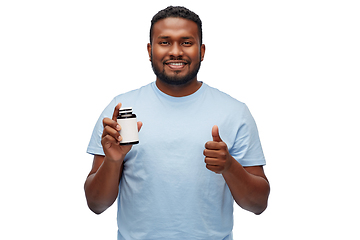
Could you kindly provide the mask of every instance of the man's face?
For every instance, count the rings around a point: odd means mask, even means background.
[[[192,80],[197,79],[197,74],[205,52],[205,46],[200,44],[197,24],[193,21],[181,18],[175,18],[171,17],[160,20],[153,25],[152,45],[148,44],[148,50],[154,72],[158,79],[170,85],[183,85],[188,83]]]

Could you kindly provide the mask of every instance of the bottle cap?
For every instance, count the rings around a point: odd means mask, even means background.
[[[132,113],[132,107],[127,107],[125,108],[121,108],[119,111],[120,114]]]

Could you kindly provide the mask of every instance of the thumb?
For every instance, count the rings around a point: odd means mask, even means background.
[[[142,127],[143,123],[140,121],[138,122],[137,123],[138,130],[139,132]]]
[[[222,142],[222,138],[221,140],[219,133],[219,129],[217,125],[214,125],[212,129],[212,133],[213,141],[218,142]]]

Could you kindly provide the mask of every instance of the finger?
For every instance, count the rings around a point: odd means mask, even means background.
[[[217,150],[226,149],[227,147],[227,145],[223,142],[208,141],[205,145],[205,148],[211,150]]]
[[[220,165],[218,159],[216,158],[209,157],[205,157],[205,158],[204,162],[209,165],[213,166],[217,166]]]
[[[204,156],[207,157],[214,158],[218,157],[219,153],[218,155],[218,151],[215,150],[205,149],[203,153]]]
[[[114,110],[112,118],[113,121],[117,121],[117,118],[119,114],[119,111],[122,105],[121,103],[118,103]]]
[[[219,129],[217,125],[214,125],[212,129],[212,133],[213,141],[218,142],[222,142],[222,138],[221,140],[219,133]]]
[[[103,124],[104,128],[107,126],[109,126],[117,130],[118,131],[122,130],[121,129],[121,126],[116,122],[118,121],[115,121],[109,118],[104,118],[103,120]]]
[[[138,130],[139,132],[142,127],[143,124],[140,120],[139,122],[137,122]]]
[[[219,166],[215,166],[207,164],[206,163],[206,167],[207,169],[216,173],[220,173],[221,171],[221,167]]]
[[[105,135],[101,140],[101,144],[105,147],[109,148],[110,147],[114,144],[117,145],[119,145],[120,142],[115,139],[111,136],[109,135]]]
[[[118,131],[113,128],[109,126],[105,126],[104,129],[102,137],[104,138],[106,136],[110,136],[116,141],[121,141],[122,138],[121,137],[119,133],[119,131]]]

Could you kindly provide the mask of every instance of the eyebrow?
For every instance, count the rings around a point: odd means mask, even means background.
[[[196,39],[194,37],[190,36],[186,37],[182,37],[182,39]]]
[[[184,36],[186,37],[182,37],[180,38],[185,40],[188,39],[196,39],[194,37],[190,36]],[[168,39],[172,37],[169,36],[159,36],[158,39]]]

